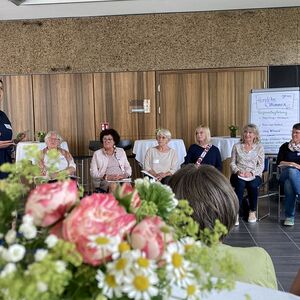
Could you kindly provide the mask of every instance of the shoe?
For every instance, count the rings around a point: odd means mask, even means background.
[[[248,222],[251,223],[255,223],[257,220],[256,216],[256,212],[254,211],[250,211],[249,213]]]
[[[235,225],[235,226],[239,226],[239,214],[237,214]]]
[[[284,222],[284,226],[294,226],[294,218],[292,217],[287,217]]]

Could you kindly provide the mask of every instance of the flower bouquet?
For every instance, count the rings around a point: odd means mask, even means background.
[[[12,172],[7,180],[0,181],[0,229],[2,240],[0,248],[0,299],[24,300],[87,299],[91,300],[118,299],[172,299],[174,288],[179,288],[182,294],[180,299],[199,299],[203,294],[213,289],[232,288],[234,283],[235,263],[230,257],[218,261],[216,250],[219,239],[226,229],[217,221],[214,233],[208,230],[200,231],[198,225],[191,217],[193,212],[187,201],[176,199],[171,189],[158,182],[151,182],[148,178],[135,180],[135,188],[127,184],[118,187],[114,194],[93,194],[82,197],[77,189],[76,182],[68,180],[42,184],[31,190],[17,181],[19,175],[25,176],[29,182],[37,171],[34,166],[21,161],[21,165],[4,165],[0,169]],[[213,272],[222,269],[223,278],[215,278]]]
[[[236,137],[237,129],[238,131],[238,126],[234,125],[229,125],[231,126],[228,126],[229,131],[230,129],[230,137]]]

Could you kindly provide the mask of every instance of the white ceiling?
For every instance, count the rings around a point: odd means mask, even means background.
[[[279,7],[287,7],[300,6],[300,0],[130,0],[114,1],[67,4],[39,5],[34,5],[18,6],[7,0],[0,0],[0,20],[26,19],[47,18],[70,17],[95,16],[117,15],[138,14],[155,13],[178,12],[205,11],[243,9],[264,8]]]

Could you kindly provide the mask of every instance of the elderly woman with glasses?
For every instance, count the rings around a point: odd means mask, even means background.
[[[145,170],[153,176],[157,180],[163,182],[161,183],[166,183],[169,177],[174,174],[178,167],[178,158],[176,150],[169,147],[168,144],[171,139],[171,134],[169,130],[165,129],[158,129],[156,133],[156,138],[158,145],[154,147],[148,149],[145,156],[144,165]]]
[[[63,140],[61,136],[55,131],[51,131],[46,134],[45,139],[46,147],[41,152],[41,156],[39,164],[41,170],[41,174],[48,177],[52,180],[57,178],[62,173],[69,175],[74,175],[76,171],[76,165],[72,156],[67,150],[61,148],[60,146]],[[59,153],[57,158],[52,158],[56,156],[49,153],[53,150],[55,150]]]
[[[123,180],[130,177],[132,173],[132,170],[127,158],[125,151],[121,148],[115,146],[120,142],[120,136],[116,130],[110,128],[102,131],[100,135],[100,140],[104,147],[94,152],[90,167],[90,174],[93,180],[93,183],[96,189],[101,192],[108,192],[112,188],[113,184],[110,184],[114,181],[118,181]]]

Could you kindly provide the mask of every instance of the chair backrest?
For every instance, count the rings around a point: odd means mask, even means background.
[[[94,151],[99,150],[101,146],[101,142],[98,140],[93,140],[95,141],[90,141],[89,144],[89,150]]]
[[[123,140],[120,140],[118,144],[117,143],[117,147],[123,148],[125,151],[128,150],[132,149],[132,147],[133,145],[131,140],[127,139]]]

